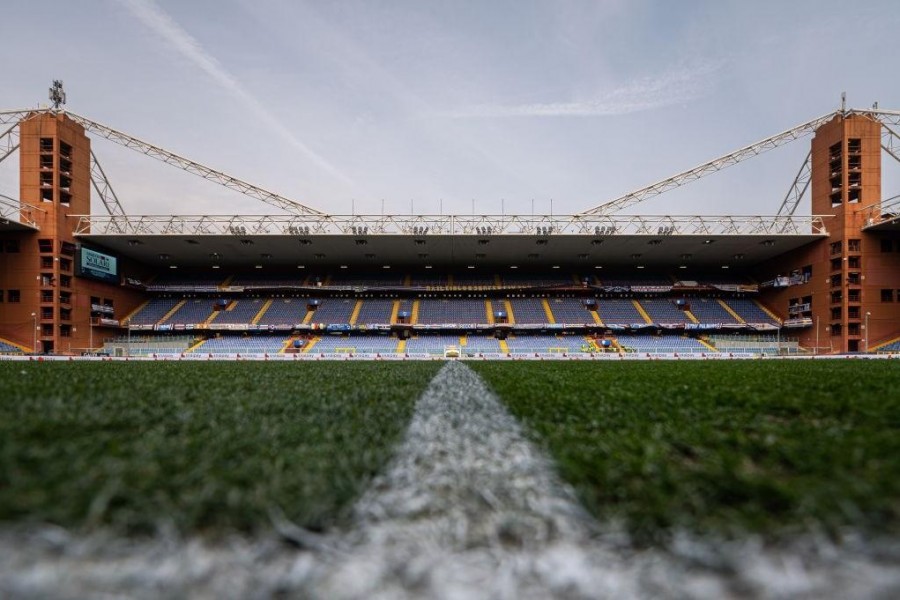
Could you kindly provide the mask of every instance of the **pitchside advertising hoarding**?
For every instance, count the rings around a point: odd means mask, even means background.
[[[81,246],[78,251],[76,275],[101,281],[118,284],[119,282],[119,276],[117,258],[113,256]]]

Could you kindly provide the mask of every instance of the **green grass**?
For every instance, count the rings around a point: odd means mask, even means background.
[[[665,540],[675,529],[729,536],[752,532],[775,538],[800,531],[821,530],[832,533],[846,527],[896,534],[900,528],[900,365],[893,361],[847,361],[827,361],[580,363],[478,363],[473,365],[557,460],[562,475],[573,484],[586,506],[603,522],[622,522],[638,542]]]
[[[46,522],[84,529],[105,525],[124,533],[147,533],[166,521],[182,532],[256,531],[270,527],[270,509],[279,508],[297,524],[316,530],[334,525],[387,460],[409,421],[416,399],[437,370],[437,363],[319,363],[285,364],[236,362],[210,363],[44,363],[0,362],[0,522]]]

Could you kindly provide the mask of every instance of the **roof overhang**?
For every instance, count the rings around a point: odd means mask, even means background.
[[[157,268],[171,267],[207,268],[217,265],[224,268],[332,268],[346,265],[356,269],[406,268],[437,268],[544,269],[559,266],[569,268],[654,268],[687,265],[693,268],[750,267],[824,238],[825,234],[750,235],[746,234],[714,235],[520,235],[259,235],[100,235],[82,234],[77,237],[82,242]]]

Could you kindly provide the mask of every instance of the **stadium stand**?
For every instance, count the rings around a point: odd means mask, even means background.
[[[261,310],[265,303],[265,300],[257,299],[250,299],[232,300],[225,309],[217,311],[217,314],[213,321],[217,324],[238,324],[251,323],[256,314]]]
[[[578,298],[552,298],[548,302],[554,316],[556,323],[585,324],[594,323],[593,317],[584,305],[582,299]]]
[[[392,353],[396,351],[398,339],[385,335],[351,335],[347,336],[327,335],[316,341],[312,351],[316,353],[336,353],[340,351],[347,353],[366,353],[370,354],[387,353]]]
[[[404,279],[404,275],[399,272],[378,273],[372,274],[345,272],[347,271],[340,271],[331,275],[329,279],[329,286],[344,287],[398,287],[403,286]]]
[[[673,302],[672,299],[667,299],[648,298],[640,300],[640,304],[653,322],[662,324],[679,323],[686,323],[691,322],[684,310],[680,310]]]
[[[900,352],[900,340],[898,340],[880,347],[876,350],[879,352],[888,353],[893,353]]]
[[[318,307],[310,318],[310,322],[329,324],[344,324],[348,323],[355,307],[356,299],[336,298],[321,299]]]
[[[729,307],[733,310],[747,323],[763,323],[777,325],[780,324],[757,305],[752,299],[742,298],[733,298],[726,301]]]
[[[548,320],[542,299],[538,298],[514,298],[509,300],[512,309],[513,317],[516,323],[521,325],[530,324],[546,324]]]
[[[690,310],[698,319],[700,323],[709,324],[714,324],[718,323],[725,324],[734,324],[738,322],[731,313],[729,313],[715,298],[693,298],[689,300]]]
[[[157,323],[173,309],[180,302],[180,298],[153,298],[140,310],[132,316],[130,322],[134,325],[152,325]]]
[[[256,335],[254,336],[226,336],[211,338],[191,350],[195,353],[250,354],[278,353],[284,346],[287,340],[286,336],[268,335]]]
[[[627,299],[610,299],[604,298],[598,300],[598,312],[601,319],[604,323],[611,324],[637,324],[644,323],[643,317],[637,310],[631,300]]]
[[[459,299],[421,299],[419,306],[417,324],[483,324],[488,322],[485,300]]]
[[[122,356],[126,355],[137,356],[156,354],[181,354],[197,341],[194,335],[157,335],[155,336],[131,336],[130,340],[126,337],[120,337],[106,342],[101,350],[113,356]]]
[[[535,334],[533,335],[509,336],[506,341],[508,347],[511,354],[526,354],[560,352],[571,352],[580,351],[582,347],[586,342],[582,336],[562,336]]]
[[[799,354],[803,352],[796,340],[783,338],[779,340],[776,336],[764,335],[710,335],[709,340],[720,352],[759,354]]]
[[[305,317],[307,312],[307,299],[290,298],[290,299],[278,298],[273,300],[270,306],[268,307],[259,320],[258,324],[265,326],[293,325],[301,323]]]
[[[399,348],[406,352],[440,354],[449,346],[457,346],[462,354],[577,352],[601,350],[591,341],[599,335],[618,340],[629,351],[659,353],[712,351],[710,347],[680,333],[694,329],[709,333],[733,331],[722,339],[726,352],[776,353],[778,344],[758,339],[758,330],[780,325],[745,290],[727,289],[735,283],[713,281],[726,289],[704,289],[695,281],[672,287],[675,279],[652,275],[644,277],[606,277],[599,286],[587,285],[575,274],[514,272],[502,276],[473,270],[451,275],[438,270],[418,273],[357,273],[342,270],[333,275],[312,274],[301,277],[293,273],[247,273],[216,275],[215,291],[197,291],[185,275],[161,275],[160,286],[186,286],[181,295],[171,287],[158,287],[156,294],[135,315],[132,322],[142,333],[148,329],[169,330],[190,327],[215,331],[216,335],[195,349],[200,353],[279,353],[288,342],[291,330],[308,336],[327,327],[342,332],[313,338],[302,350],[330,354],[337,348],[353,348],[356,353],[394,353]],[[509,339],[503,345],[489,333],[474,332],[472,325],[509,327]],[[426,333],[421,327],[448,326],[459,328],[451,335]],[[404,344],[398,341],[397,327],[411,327],[412,338]],[[509,294],[508,287],[536,288],[536,295]],[[549,326],[560,328],[559,336],[535,332]],[[181,353],[185,347],[162,344],[154,347]],[[509,310],[509,318],[494,324],[495,313]],[[466,288],[483,290],[478,297],[464,297]],[[799,352],[785,341],[781,352]],[[275,338],[266,341],[254,332],[266,332]],[[197,281],[200,286],[212,285],[209,277]],[[309,299],[310,285],[316,288],[315,296]],[[585,303],[596,303],[596,314]],[[688,310],[682,310],[677,303],[685,302]]]
[[[190,299],[185,301],[181,306],[165,319],[160,322],[164,324],[177,325],[186,325],[203,323],[213,313],[213,301],[207,298],[202,299]]]
[[[417,337],[410,338],[407,342],[406,347],[406,352],[410,354],[417,353],[436,354],[443,355],[447,347],[460,347],[460,336],[452,335],[436,335],[424,334]]]
[[[225,276],[218,273],[186,273],[164,272],[154,279],[151,283],[146,286],[149,291],[216,291],[225,282]]]
[[[684,337],[676,335],[619,335],[616,342],[627,352],[658,353],[699,353],[710,352],[710,349],[694,338]]]
[[[368,325],[385,324],[390,323],[391,316],[395,300],[391,299],[367,299],[363,300],[358,316],[357,314],[356,324],[364,324]]]
[[[461,347],[461,351],[468,354],[473,353],[497,353],[501,352],[500,342],[495,338],[479,335],[468,335],[465,339],[465,344]]]
[[[22,353],[21,349],[6,342],[0,340],[0,354],[20,354]]]
[[[305,274],[283,273],[285,274],[267,274],[263,276],[258,275],[238,274],[233,277],[229,282],[229,286],[254,288],[261,289],[271,289],[297,287],[304,286],[309,275]]]

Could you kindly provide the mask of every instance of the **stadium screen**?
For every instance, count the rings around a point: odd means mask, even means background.
[[[103,281],[109,283],[119,283],[119,277],[118,266],[116,257],[83,247],[80,247],[78,253],[76,264],[77,265],[76,274],[78,276]]]

